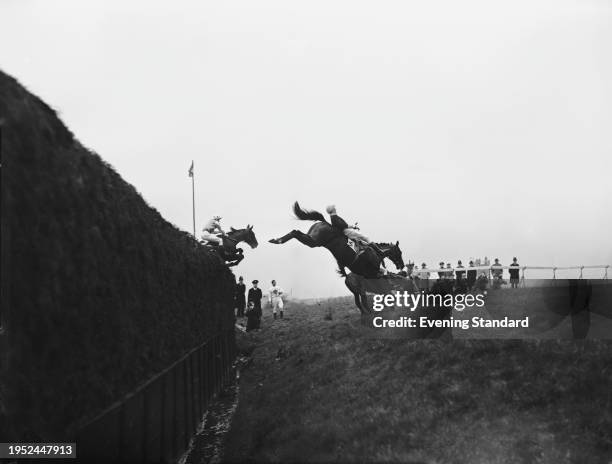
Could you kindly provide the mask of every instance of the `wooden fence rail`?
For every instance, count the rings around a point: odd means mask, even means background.
[[[77,459],[89,462],[116,462],[165,463],[176,462],[187,449],[190,441],[211,401],[230,379],[236,354],[235,337],[233,328],[212,338],[195,349],[122,400],[109,408],[77,431]]]

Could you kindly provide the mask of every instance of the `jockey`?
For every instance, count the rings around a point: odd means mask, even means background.
[[[348,225],[345,220],[338,216],[335,205],[331,205],[326,208],[327,213],[330,215],[332,226],[342,231],[344,235],[355,242],[369,246],[378,254],[381,259],[384,259],[384,252],[373,242],[369,238],[358,231],[359,229],[356,224],[352,226]]]
[[[225,235],[225,233],[221,227],[220,220],[223,218],[219,216],[215,216],[207,222],[204,227],[202,233],[202,239],[205,243],[209,243],[213,242],[221,246],[223,245],[222,237],[219,235]]]

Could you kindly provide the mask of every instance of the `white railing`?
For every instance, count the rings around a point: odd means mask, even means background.
[[[603,279],[608,279],[608,269],[612,266],[608,265],[595,265],[573,266],[520,266],[519,264],[518,268],[521,272],[521,278],[524,279],[526,270],[552,270],[552,278],[556,280],[556,272],[559,270],[580,270],[578,278],[583,278],[583,270],[588,269],[604,269]],[[412,274],[417,274],[421,272],[437,273],[454,273],[457,271],[461,271],[466,272],[470,270],[482,271],[486,271],[488,277],[493,270],[502,270],[517,269],[517,266],[509,266],[505,265],[499,266],[491,265],[485,266],[478,266],[455,268],[438,268],[434,269],[413,267]]]

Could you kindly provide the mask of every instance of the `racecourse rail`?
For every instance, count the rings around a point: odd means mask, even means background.
[[[583,278],[583,270],[594,269],[600,269],[604,270],[602,278],[604,279],[608,279],[608,271],[611,266],[609,265],[584,265],[582,266],[518,266],[518,268],[521,272],[521,279],[525,280],[525,270],[552,270],[552,279],[556,279],[556,272],[562,270],[579,270],[579,279]],[[498,266],[489,265],[485,266],[473,266],[457,268],[458,267],[444,268],[419,268],[415,266],[412,273],[427,272],[431,273],[465,271],[466,272],[470,270],[485,271],[488,273],[495,269],[500,269],[504,270],[517,269],[517,266],[510,266],[506,265]]]
[[[186,451],[193,436],[197,431],[208,408],[222,389],[230,382],[233,376],[233,364],[237,352],[233,328],[217,334],[185,355],[165,370],[148,381],[90,421],[79,427],[76,434],[77,452],[82,460],[97,462],[177,462]]]

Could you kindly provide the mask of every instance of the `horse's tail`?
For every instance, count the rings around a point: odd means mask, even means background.
[[[319,221],[326,222],[324,216],[320,213],[316,211],[310,210],[306,210],[302,209],[297,201],[293,204],[293,210],[296,217],[301,220]]]

